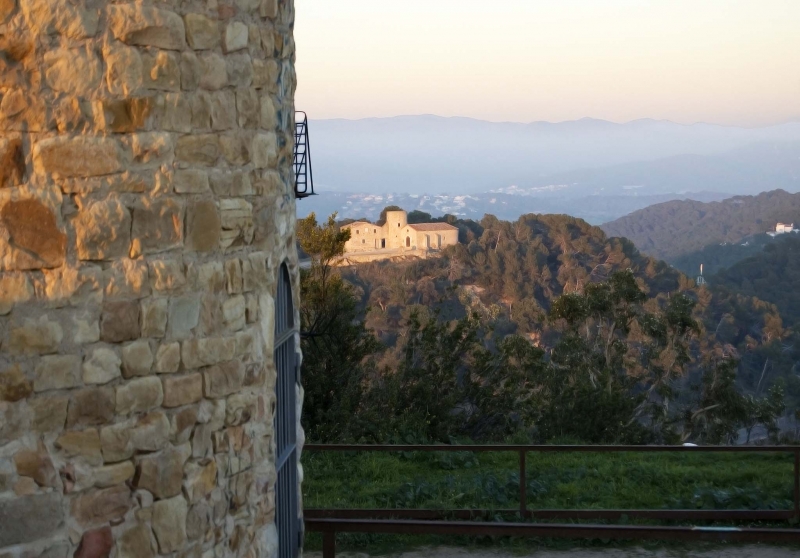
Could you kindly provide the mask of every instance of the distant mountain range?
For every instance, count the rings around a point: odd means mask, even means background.
[[[673,200],[718,201],[737,194],[754,194],[766,190],[800,191],[800,121],[762,128],[740,128],[703,124],[686,126],[664,121],[642,120],[622,124],[590,119],[558,123],[494,123],[462,118],[444,118],[433,116],[402,117],[358,120],[320,120],[311,122],[312,160],[317,196],[298,205],[298,214],[338,212],[341,218],[376,217],[384,205],[395,204],[409,210],[418,209],[437,215],[449,213],[468,218],[481,218],[486,212],[511,221],[526,213],[562,213],[580,217],[593,224],[604,223],[653,204]]]
[[[505,220],[514,220],[523,214],[531,213],[546,214],[567,214],[581,218],[594,225],[605,222],[654,204],[676,199],[689,199],[712,201],[727,198],[730,194],[707,192],[680,194],[637,195],[593,195],[575,198],[560,198],[516,193],[494,192],[471,194],[438,194],[434,195],[398,193],[382,194],[323,192],[318,196],[302,200],[297,205],[298,216],[304,216],[312,211],[321,216],[327,216],[336,211],[339,218],[364,218],[375,221],[382,209],[389,205],[397,205],[408,211],[417,210],[424,211],[436,217],[446,214],[453,214],[462,218],[479,219],[488,213]]]
[[[646,195],[669,192],[712,191],[750,194],[764,189],[748,183],[747,176],[767,176],[750,172],[779,161],[785,166],[784,142],[800,142],[800,121],[759,128],[739,128],[706,124],[682,125],[666,121],[639,120],[623,124],[591,119],[554,123],[496,123],[463,118],[447,118],[425,115],[355,120],[311,120],[310,127],[313,167],[318,190],[324,192],[439,194],[484,193],[513,186],[526,190],[538,187],[541,195],[549,195],[546,187],[567,186],[553,189],[549,194],[561,198],[568,192],[572,197],[603,193],[609,188],[629,193],[633,188]],[[745,148],[747,154],[741,162],[734,152],[720,160],[711,158]],[[745,176],[739,181],[739,166],[730,169],[730,162],[740,164]],[[784,182],[770,186],[788,188]]]

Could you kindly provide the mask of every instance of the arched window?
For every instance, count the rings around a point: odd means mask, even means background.
[[[410,247],[411,245],[411,240],[409,236],[407,236],[406,241],[406,247]]]
[[[296,327],[294,317],[291,282],[287,267],[285,263],[280,266],[275,303],[275,337],[274,362],[277,374],[275,427],[276,435],[276,468],[277,472],[276,491],[276,525],[279,537],[279,558],[297,558],[299,551],[301,532],[298,501],[298,475],[296,438],[297,430],[296,401],[296,387],[299,382],[299,369],[295,343]]]

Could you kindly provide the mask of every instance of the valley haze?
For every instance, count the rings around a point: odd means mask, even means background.
[[[600,224],[655,203],[678,199],[712,201],[779,188],[791,192],[800,191],[800,120],[764,127],[736,127],[701,123],[685,125],[663,120],[644,119],[623,123],[587,118],[574,121],[521,123],[484,121],[468,118],[423,115],[353,120],[310,120],[311,153],[318,196],[298,204],[298,214],[338,212],[341,218],[376,218],[384,205],[395,204],[408,210],[419,209],[437,216],[446,213],[475,218],[489,212],[503,218],[515,218],[523,213],[567,213]]]

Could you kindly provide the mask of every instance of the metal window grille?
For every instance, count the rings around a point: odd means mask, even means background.
[[[301,199],[315,194],[314,190],[312,170],[310,156],[310,147],[308,131],[308,121],[307,116],[304,112],[296,111],[295,116],[295,139],[293,165],[295,176],[295,195],[296,199]]]
[[[277,457],[276,464],[277,473],[276,492],[276,525],[279,537],[279,558],[296,558],[299,553],[301,531],[298,504],[297,450],[296,445],[296,385],[299,380],[297,356],[295,350],[295,335],[294,312],[290,277],[286,264],[282,264],[279,273],[275,310],[275,343],[274,358],[277,374],[276,390],[277,406],[275,424],[277,445],[276,450]]]

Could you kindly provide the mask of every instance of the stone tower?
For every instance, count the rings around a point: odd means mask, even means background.
[[[275,437],[274,301],[279,278],[288,278],[297,307],[297,266],[293,188],[294,88],[293,0],[0,0],[0,556],[7,557],[252,557],[277,555]]]
[[[407,213],[404,211],[386,211],[386,232],[387,248],[402,248],[405,237],[402,233],[407,224]]]

